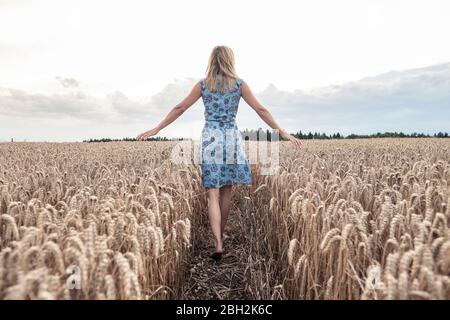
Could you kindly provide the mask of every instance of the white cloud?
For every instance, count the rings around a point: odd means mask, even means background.
[[[77,80],[73,78],[66,78],[58,76],[56,76],[55,79],[65,88],[69,88],[78,87],[80,84],[81,83]]]
[[[191,2],[180,0],[131,1],[48,0],[32,1],[20,0],[0,1],[0,86],[42,93],[51,93],[44,83],[56,75],[69,75],[77,79],[83,79],[83,85],[89,86],[91,95],[104,96],[118,88],[131,97],[147,97],[161,91],[162,85],[178,78],[203,76],[208,56],[214,45],[222,43],[231,46],[235,53],[238,72],[259,92],[272,82],[284,90],[305,89],[343,83],[369,75],[374,75],[388,70],[435,64],[448,60],[450,56],[450,42],[446,40],[450,26],[450,0],[340,0],[299,1],[295,0],[259,1],[256,15],[253,1],[230,0],[226,2],[202,0]],[[226,23],[217,23],[217,16],[227,17]]]
[[[422,131],[427,132],[448,131],[450,127],[450,63],[425,68],[387,73],[379,76],[368,78],[338,86],[323,87],[307,92],[302,91],[286,92],[278,90],[272,86],[259,95],[264,104],[273,107],[272,112],[282,118],[294,117],[298,119],[297,128],[307,131],[322,130],[328,132],[339,131],[345,133],[370,133],[378,131]]]
[[[46,118],[50,119],[57,118],[70,118],[89,119],[93,120],[101,118],[109,114],[106,110],[102,110],[98,100],[85,97],[82,93],[72,93],[61,95],[53,95],[31,94],[21,90],[7,89],[0,89],[0,111],[2,115],[7,116],[29,118]]]
[[[450,127],[450,63],[418,69],[392,72],[337,86],[320,87],[310,91],[299,90],[289,91],[278,90],[273,84],[255,95],[271,112],[277,121],[289,131],[310,131],[352,133],[370,133],[381,131],[429,132],[448,131]],[[0,140],[9,140],[10,136],[19,139],[50,139],[81,140],[93,137],[108,137],[119,138],[136,135],[160,122],[170,109],[183,99],[198,79],[188,78],[183,80],[175,80],[149,99],[142,101],[130,98],[120,91],[116,91],[102,98],[93,97],[80,90],[69,90],[63,94],[54,95],[34,94],[19,90],[7,89],[0,89]],[[174,123],[162,131],[161,135],[176,137],[183,136],[197,138],[200,133],[203,117],[203,106],[200,98],[197,103],[189,109]],[[247,128],[268,127],[242,99],[237,119],[240,129]],[[64,132],[64,136],[53,137],[52,129],[57,133],[63,123],[72,129]],[[14,125],[25,121],[28,125]],[[44,125],[46,130],[42,131]]]
[[[164,115],[190,91],[197,80],[190,78],[182,80],[176,80],[162,89],[159,93],[144,101],[128,98],[125,94],[117,90],[103,97],[94,97],[78,89],[73,82],[80,83],[76,80],[70,81],[70,85],[66,87],[67,91],[61,94],[38,94],[10,88],[0,88],[0,141],[5,141],[13,137],[20,140],[26,139],[43,140],[53,139],[82,140],[94,137],[111,137],[120,138],[128,136],[135,136],[140,132],[161,121]],[[180,136],[191,136],[195,134],[191,122],[198,123],[198,114],[199,102],[182,116],[184,124],[176,124],[174,130],[165,130],[165,134]],[[62,122],[72,127],[70,136],[66,131],[64,137],[53,138],[52,128],[57,131]],[[47,133],[43,133],[42,128],[44,122]],[[78,130],[74,127],[75,123],[80,125]],[[63,78],[63,82],[73,78]],[[86,126],[91,127],[86,131]],[[89,131],[90,135],[86,135]]]

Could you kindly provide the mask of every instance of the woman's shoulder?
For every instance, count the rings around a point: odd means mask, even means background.
[[[237,78],[236,79],[236,87],[240,90],[244,82],[245,81],[241,78],[239,77]]]
[[[244,80],[241,78],[237,78],[236,81],[236,86],[240,94],[242,94],[242,85],[244,84]]]

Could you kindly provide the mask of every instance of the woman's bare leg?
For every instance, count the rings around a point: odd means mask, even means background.
[[[215,188],[210,188],[212,189],[208,189],[207,197],[208,203],[208,215],[212,231],[214,237],[215,251],[218,252],[222,252],[223,250],[222,246],[223,246],[222,240],[221,223],[221,211],[219,203],[219,189]]]
[[[222,239],[229,214],[229,213],[231,206],[231,197],[232,185],[226,185],[222,187],[221,186],[219,194],[220,198],[219,202],[221,214],[221,231]]]

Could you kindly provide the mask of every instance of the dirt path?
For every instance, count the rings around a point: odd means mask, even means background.
[[[246,288],[244,274],[246,266],[246,250],[249,246],[239,223],[239,210],[232,208],[226,232],[228,236],[224,241],[224,256],[220,261],[216,262],[209,257],[214,249],[212,242],[212,235],[208,225],[200,226],[196,232],[202,234],[194,245],[193,257],[190,264],[187,269],[187,280],[184,287],[184,299],[227,299],[231,300],[238,299],[252,299],[248,295]]]

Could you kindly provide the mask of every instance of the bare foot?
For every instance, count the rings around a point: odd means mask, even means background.
[[[221,259],[222,257],[222,252],[213,252],[215,253],[211,254],[211,258],[217,261]]]
[[[223,248],[223,241],[221,240],[214,240],[215,252],[211,254],[211,256],[210,257],[216,261],[221,259],[222,258]]]
[[[221,253],[223,250],[223,240],[215,240],[217,239],[214,240],[215,252]]]

